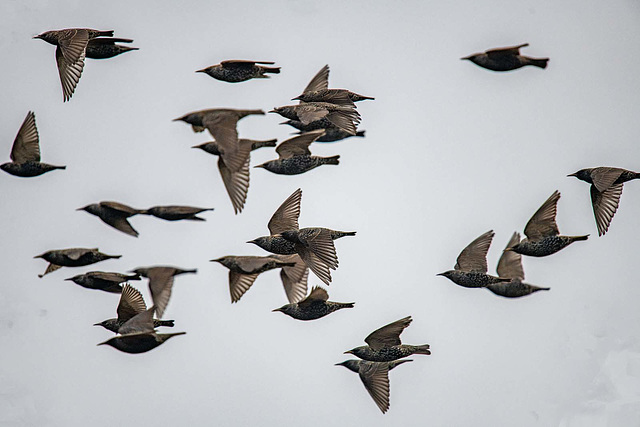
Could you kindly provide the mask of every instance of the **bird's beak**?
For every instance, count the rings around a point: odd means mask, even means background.
[[[248,241],[245,243],[250,243],[257,244],[256,240],[254,239],[255,240]]]
[[[43,258],[44,252],[43,254],[32,257],[35,259],[39,258]]]
[[[279,125],[287,125],[288,123],[288,121],[283,122],[279,123]]]
[[[507,248],[506,247],[503,251],[503,252],[512,251],[513,251],[513,248],[511,247]]]
[[[255,168],[264,168],[264,164],[260,164],[262,165],[257,165],[253,167]]]
[[[32,39],[40,39],[42,38],[41,35],[35,35],[37,36],[33,36]]]
[[[221,259],[223,258],[217,258],[219,259],[214,259],[208,261],[210,262],[221,262]]]
[[[347,350],[349,351],[346,351],[342,354],[354,354],[352,350]]]
[[[281,313],[282,309],[283,308],[275,308],[277,309],[273,309],[272,312],[278,312],[280,311]]]
[[[206,68],[204,69],[194,71],[197,73],[202,72],[202,73],[206,72]]]
[[[292,100],[299,100],[300,99],[302,95],[299,96],[291,99]]]
[[[577,175],[577,173],[574,173],[567,175],[567,177],[576,177]]]
[[[178,118],[171,120],[173,121],[182,121],[183,119],[183,117]]]
[[[74,279],[72,278],[68,278],[64,279],[66,281],[70,281]]]
[[[103,345],[107,344],[107,341],[97,344],[97,346]]]
[[[460,58],[462,60],[467,60],[471,59],[472,56],[469,56]]]
[[[268,113],[277,113],[277,111],[275,107],[273,110],[268,111]]]
[[[446,274],[444,273],[440,273],[435,276],[443,276]]]
[[[97,324],[93,324],[93,326],[99,326],[102,324],[100,323],[95,323]]]

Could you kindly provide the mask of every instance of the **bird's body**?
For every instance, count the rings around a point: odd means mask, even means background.
[[[640,179],[640,173],[620,168],[608,167],[585,168],[569,175],[591,184],[590,193],[599,236],[604,235],[607,231],[613,217],[617,211],[624,183],[631,180]]]
[[[358,94],[345,89],[328,89],[328,82],[330,70],[328,65],[324,65],[319,71],[311,80],[303,91],[302,94],[292,100],[299,100],[304,103],[315,102],[325,102],[332,103],[336,101],[341,102],[344,98],[348,99],[352,102],[356,102],[364,100],[373,100],[374,98]]]
[[[122,291],[120,284],[130,280],[141,280],[137,274],[129,275],[113,272],[94,271],[79,275],[64,280],[69,280],[85,288],[100,290],[112,293],[121,293]]]
[[[525,283],[518,279],[512,279],[511,281],[507,282],[487,285],[487,289],[497,295],[508,298],[517,298],[529,295],[538,291],[547,291],[551,289],[548,287],[541,287]]]
[[[12,175],[20,177],[35,177],[56,169],[66,169],[66,166],[56,166],[40,162],[41,158],[39,142],[39,136],[35,121],[35,114],[30,111],[25,118],[14,141],[10,157],[12,162],[5,163],[0,165],[0,169]]]
[[[489,285],[509,281],[481,272],[473,271],[450,270],[441,274],[453,282],[460,286],[468,288],[476,288],[485,287]]]
[[[326,119],[322,119],[306,125],[299,121],[293,120],[288,120],[279,124],[287,124],[299,130],[300,135],[307,132],[324,128],[325,134],[317,139],[316,142],[333,142],[354,136],[357,137],[365,137],[365,131],[356,131],[355,135],[348,132],[335,126],[331,122]]]
[[[214,210],[211,208],[204,208],[185,206],[170,205],[168,206],[155,206],[141,212],[142,214],[146,214],[169,221],[187,220],[204,221],[206,219],[196,216],[196,215],[202,212]]]
[[[347,101],[352,104],[338,104],[323,102],[314,102],[278,107],[271,111],[276,113],[290,120],[301,122],[305,126],[313,123],[319,121],[326,120],[331,124],[343,130],[351,135],[356,135],[356,126],[360,121],[360,116],[352,103],[347,97]],[[322,124],[327,124],[323,121]]]
[[[268,67],[264,65],[273,65],[275,62],[259,61],[235,60],[227,60],[215,65],[196,71],[204,73],[218,80],[232,83],[243,82],[255,78],[270,78],[266,73],[280,74],[280,67]]]
[[[123,53],[140,49],[135,47],[120,45],[115,43],[130,43],[134,40],[129,39],[106,37],[101,37],[89,40],[86,49],[86,58],[97,59],[108,59]]]
[[[511,47],[492,49],[483,53],[479,53],[468,56],[461,59],[470,61],[481,67],[494,71],[502,72],[514,70],[529,65],[544,69],[547,66],[548,58],[534,58],[520,55],[519,50],[520,48],[528,46],[528,43]]]
[[[153,349],[159,346],[172,337],[186,334],[186,332],[181,332],[164,334],[160,334],[153,332],[146,332],[144,333],[137,333],[118,335],[98,345],[108,345],[125,353],[134,354],[144,353]]]
[[[68,248],[70,249],[50,250],[33,258],[41,258],[50,263],[44,274],[38,276],[41,277],[62,267],[78,267],[92,264],[109,259],[116,259],[121,257],[121,255],[109,255],[99,252],[98,248]]]
[[[578,236],[565,236],[558,235],[554,236],[547,236],[540,238],[531,240],[526,238],[509,249],[512,250],[520,254],[529,256],[540,257],[547,256],[555,253],[566,247],[576,241],[588,240],[588,235]]]
[[[290,239],[295,239],[291,234],[289,240],[280,234],[277,235],[260,237],[249,242],[254,244],[271,253],[283,255],[291,255],[296,253],[295,242]],[[355,236],[357,232],[346,232],[320,227],[309,227],[300,231],[305,230],[305,233],[313,233],[322,230],[328,233],[333,241],[334,240],[347,236]]]
[[[102,327],[113,332],[118,334],[118,330],[124,325],[125,321],[120,321],[116,318],[111,318],[99,323],[94,325],[104,326]],[[154,328],[163,327],[174,327],[175,325],[174,320],[163,320],[153,319]]]
[[[316,320],[336,311],[345,308],[353,308],[355,303],[343,303],[328,301],[328,293],[323,289],[319,287],[314,287],[309,296],[298,302],[290,303],[271,311],[279,311],[297,320]]]
[[[239,144],[244,144],[251,143],[251,151],[261,148],[266,147],[275,147],[277,144],[277,139],[265,140],[260,140],[238,139]],[[220,150],[218,145],[216,141],[212,141],[205,143],[201,144],[191,147],[194,148],[198,148],[208,153],[213,155],[220,156]]]
[[[105,202],[93,203],[77,210],[83,210],[93,215],[97,216],[104,222],[114,228],[126,234],[137,237],[138,233],[126,219],[130,217],[145,212],[117,202],[109,201],[103,201]]]

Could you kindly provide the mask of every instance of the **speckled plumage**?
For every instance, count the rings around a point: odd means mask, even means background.
[[[74,276],[65,280],[71,281],[85,288],[100,290],[112,293],[123,293],[120,284],[130,280],[140,280],[140,276],[136,274],[128,275],[115,272],[110,272],[94,271],[83,274]]]
[[[270,78],[266,73],[280,74],[280,67],[267,67],[263,65],[273,65],[275,62],[263,61],[231,60],[227,60],[215,65],[196,71],[204,73],[218,80],[233,83],[243,82],[255,78]]]
[[[482,272],[469,272],[457,270],[450,270],[439,274],[447,278],[456,284],[463,287],[470,288],[476,288],[485,287],[491,284],[506,282],[509,280],[502,279]]]
[[[529,65],[545,69],[549,58],[534,58],[520,55],[519,50],[520,48],[528,46],[528,43],[520,45],[511,47],[492,49],[485,52],[474,54],[460,59],[464,60],[468,60],[481,67],[494,71],[502,72],[514,70]]]
[[[297,105],[293,105],[278,107],[271,111],[280,115],[290,120],[299,121],[306,125],[325,119],[333,125],[352,135],[356,134],[356,125],[360,123],[360,115],[355,109],[352,102],[351,105],[327,103],[328,102],[318,102],[304,103]]]
[[[74,267],[85,266],[109,259],[116,259],[121,257],[121,255],[109,255],[99,252],[98,248],[68,248],[70,249],[50,250],[33,258],[42,258],[50,263],[44,274],[38,276],[41,277],[62,267]]]
[[[292,100],[299,100],[302,102],[327,102],[331,103],[336,101],[341,102],[346,98],[353,102],[356,102],[364,100],[372,100],[376,98],[369,97],[352,92],[346,89],[329,89],[328,86],[329,73],[330,73],[329,65],[324,65],[319,71],[311,80],[303,91],[302,94]]]
[[[255,167],[263,168],[275,174],[288,175],[295,175],[304,173],[323,165],[338,165],[340,156],[324,157],[303,155],[299,156],[295,156],[290,158],[271,160]]]
[[[197,216],[196,215],[202,212],[215,210],[212,208],[204,208],[185,206],[170,205],[168,206],[154,206],[139,213],[151,215],[167,221],[190,220],[201,221],[205,221],[205,219]]]
[[[154,332],[148,332],[144,333],[138,333],[119,335],[97,345],[108,345],[121,351],[126,353],[135,354],[143,353],[151,350],[159,346],[172,337],[186,334],[186,332],[181,332],[165,334],[158,334]]]
[[[508,249],[523,255],[538,257],[548,256],[557,252],[574,242],[588,239],[588,235],[582,236],[558,236],[549,236],[534,240],[523,239],[521,242]]]
[[[323,289],[319,287],[314,287],[309,296],[298,302],[285,305],[272,311],[279,311],[297,320],[315,320],[323,317],[335,311],[345,308],[353,308],[355,303],[343,303],[328,301],[328,293]]]
[[[86,49],[86,58],[97,59],[106,59],[114,57],[123,53],[135,50],[139,50],[139,48],[129,46],[119,45],[115,43],[130,43],[134,40],[129,39],[106,37],[101,37],[89,40]]]
[[[120,231],[137,238],[138,233],[126,219],[130,217],[145,212],[117,202],[109,201],[103,201],[105,202],[94,203],[78,209],[99,217],[103,222]]]

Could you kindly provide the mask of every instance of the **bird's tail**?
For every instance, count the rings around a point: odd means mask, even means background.
[[[365,132],[364,130],[362,131],[357,131],[355,135],[357,137],[365,137]]]
[[[122,255],[107,255],[106,254],[105,259],[118,259],[122,257]]]
[[[429,344],[427,344],[423,345],[415,346],[416,352],[415,350],[415,354],[418,354],[431,355],[430,346]]]
[[[571,242],[587,240],[589,236],[590,235],[584,235],[582,236],[570,236],[571,240]]]
[[[340,309],[341,308],[354,308],[354,304],[356,303],[337,303]]]
[[[348,232],[333,230],[331,230],[331,236],[333,240],[339,239],[339,238],[347,236],[355,236],[356,234],[356,232]]]
[[[388,362],[389,370],[393,369],[394,368],[403,363],[407,362],[411,362],[414,360],[410,359],[405,359],[401,360],[398,360],[390,362]]]
[[[270,139],[272,140],[260,141],[255,141],[252,146],[252,150],[253,150],[265,147],[275,147],[277,144],[277,139]]]
[[[113,29],[108,31],[98,31],[97,37],[113,37],[114,33]]]
[[[323,164],[338,165],[339,163],[340,154],[335,156],[325,158],[321,158],[321,163]]]
[[[263,68],[265,73],[269,73],[278,74],[280,73],[280,67],[265,67]]]
[[[58,169],[65,170],[66,168],[66,166],[54,166],[53,169]]]
[[[532,65],[540,68],[545,69],[549,60],[549,58],[527,58],[529,66],[530,65]]]
[[[157,327],[161,327],[159,326],[166,327],[174,327],[174,320],[158,320],[154,326]]]
[[[162,342],[163,342],[175,336],[182,335],[186,334],[186,332],[175,332],[177,333],[157,334],[156,335],[157,339],[158,339]]]
[[[263,110],[259,109],[255,109],[253,110],[242,110],[238,111],[240,118],[250,115],[264,115],[265,113]]]

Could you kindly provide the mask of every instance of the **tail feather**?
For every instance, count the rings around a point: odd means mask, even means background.
[[[157,320],[154,326],[157,327],[174,327],[174,320]]]
[[[113,37],[114,33],[114,30],[110,30],[108,31],[99,31],[98,34],[99,37]]]
[[[544,69],[548,66],[547,65],[549,58],[527,58],[528,60],[528,64]]]
[[[580,241],[587,240],[589,236],[589,233],[588,235],[578,236],[573,236],[571,237],[572,241]]]
[[[365,133],[366,131],[362,130],[364,131],[357,131],[355,135],[355,136],[360,137],[365,137]]]
[[[265,73],[269,73],[278,74],[280,73],[280,67],[265,67],[263,68]]]
[[[336,155],[336,156],[324,158],[322,158],[322,162],[323,164],[338,165],[339,163],[339,161],[340,155]]]
[[[416,350],[415,353],[418,354],[431,355],[430,346],[429,344],[425,344],[425,345],[416,346]]]

